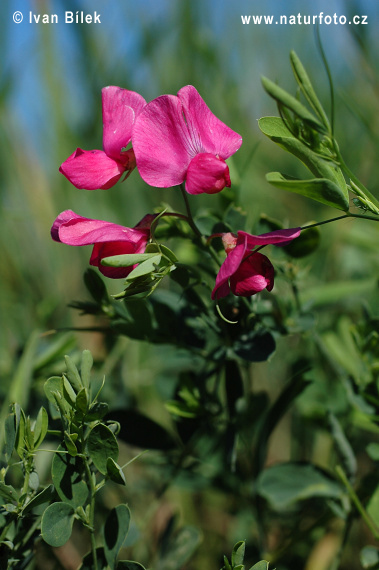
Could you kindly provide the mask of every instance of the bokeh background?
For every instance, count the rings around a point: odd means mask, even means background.
[[[99,360],[108,354],[102,336],[86,332],[63,338],[65,328],[89,326],[94,322],[66,307],[71,300],[87,298],[82,277],[90,255],[90,248],[71,248],[50,240],[50,225],[61,211],[69,208],[82,215],[132,226],[148,211],[166,201],[179,210],[182,206],[176,189],[158,190],[148,187],[135,171],[127,181],[105,191],[76,190],[58,171],[59,165],[79,146],[85,149],[101,148],[102,134],[101,107],[101,87],[114,84],[141,93],[147,101],[165,93],[176,93],[182,86],[193,83],[214,113],[243,136],[244,142],[233,163],[239,205],[247,211],[249,231],[254,231],[261,212],[280,219],[291,227],[334,216],[333,211],[301,197],[270,187],[263,178],[267,171],[278,170],[297,176],[306,174],[295,160],[272,144],[258,131],[257,118],[278,113],[274,104],[261,87],[260,77],[262,73],[295,92],[288,55],[291,48],[295,50],[308,70],[325,108],[330,109],[329,87],[315,37],[314,25],[242,25],[241,15],[320,14],[367,15],[367,26],[321,25],[320,36],[333,75],[336,101],[336,135],[348,165],[374,194],[378,188],[378,94],[379,2],[370,0],[138,0],[53,0],[2,0],[0,8],[0,234],[1,248],[0,277],[0,392],[5,400],[20,369],[20,358],[32,343],[37,354],[40,346],[65,338],[70,347],[90,348]],[[306,287],[314,292],[321,283],[345,283],[346,287],[318,293],[320,305],[329,293],[331,301],[340,303],[339,312],[353,311],[364,301],[377,311],[378,225],[349,220],[323,228],[320,249],[302,263],[306,271]],[[116,361],[122,360],[121,380],[138,401],[139,396],[152,415],[162,413],[149,399],[154,376],[176,366],[175,354],[160,351],[129,341],[115,348],[106,370],[111,373]],[[81,25],[63,23],[65,10],[101,13],[101,24]],[[222,198],[202,196],[191,201],[194,209],[222,207]],[[28,23],[29,10],[36,14],[59,14],[59,24]],[[289,347],[284,345],[272,367],[277,375],[272,387],[275,392]],[[291,444],[278,440],[275,459],[285,459]],[[16,9],[24,13],[24,21],[17,25],[11,18]],[[260,368],[260,380],[263,384],[271,374]],[[110,290],[119,290],[119,284],[110,283]]]

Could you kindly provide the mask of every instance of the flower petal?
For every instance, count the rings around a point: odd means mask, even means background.
[[[274,285],[274,269],[269,259],[265,256],[257,252],[252,255],[248,255],[242,262],[235,273],[230,278],[230,288],[234,295],[241,296],[251,296],[267,288],[268,291],[271,291]]]
[[[182,88],[178,93],[178,97],[182,103],[185,116],[191,138],[196,148],[197,152],[204,152],[216,155],[223,159],[228,158],[238,150],[242,143],[242,139],[240,135],[232,130],[212,113],[194,86],[189,85]]]
[[[106,154],[110,157],[123,162],[122,148],[127,146],[131,140],[132,132],[132,128],[136,118],[142,110],[146,104],[145,99],[137,93],[129,90],[114,86],[109,86],[102,89],[103,136],[103,148]]]
[[[141,176],[147,184],[159,187],[168,187],[180,184],[184,181],[187,169],[191,159],[196,154],[194,150],[190,154],[188,129],[183,117],[182,106],[179,99],[175,96],[169,95],[163,95],[147,104],[136,120],[133,130],[132,137],[133,148],[135,153],[137,166]]]
[[[73,219],[79,218],[83,218],[71,210],[66,210],[59,215],[54,222],[51,229],[51,236],[54,241],[61,242],[59,235],[59,230],[61,226],[67,222],[68,222]]]
[[[89,190],[100,189],[107,189],[113,186],[121,177],[125,169],[121,163],[109,157],[102,150],[94,150],[88,151],[77,148],[75,152],[67,158],[67,160],[60,166],[59,170],[76,188]]]
[[[221,266],[216,279],[215,286],[210,297],[213,299],[217,299],[225,297],[230,291],[228,282],[231,277],[239,268],[245,254],[247,245],[245,239],[244,243],[240,243],[229,253]]]
[[[188,168],[186,176],[186,183],[185,188],[188,193],[193,194],[197,194],[206,193],[211,194],[219,192],[226,186],[230,187],[231,185],[228,167],[224,160],[220,159],[209,153],[199,153],[191,161]]]
[[[291,241],[299,236],[301,232],[301,228],[299,226],[298,228],[294,228],[277,230],[257,236],[256,235],[252,235],[242,231],[238,231],[238,241],[247,240],[247,248],[249,249],[254,247],[258,245],[267,245],[271,244],[284,246]]]
[[[148,239],[150,231],[148,227],[141,228],[137,229],[124,227],[120,225],[105,221],[89,219],[78,215],[68,210],[59,215],[52,227],[52,232],[55,236],[58,232],[58,240],[63,243],[74,246],[80,246],[98,243],[103,243],[115,241],[120,242],[129,242],[137,245],[141,239]]]

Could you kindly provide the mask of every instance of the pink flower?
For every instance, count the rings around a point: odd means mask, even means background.
[[[269,259],[261,253],[252,251],[255,247],[272,244],[280,246],[285,245],[300,235],[301,228],[295,228],[284,230],[278,230],[257,236],[242,231],[238,231],[237,235],[230,233],[221,234],[227,256],[218,273],[212,295],[212,299],[217,299],[225,297],[231,292],[238,296],[251,296],[265,289],[271,291],[274,285],[274,269]]]
[[[122,278],[127,276],[135,266],[116,268],[103,266],[100,261],[106,257],[123,254],[143,253],[150,236],[150,226],[156,215],[147,214],[133,229],[105,221],[89,219],[81,216],[67,209],[56,218],[51,229],[52,240],[74,246],[94,245],[90,261],[90,265],[98,267],[102,274],[111,278]]]
[[[132,128],[136,118],[146,104],[142,96],[134,92],[114,86],[109,86],[102,89],[103,137],[103,150],[92,150],[88,151],[78,148],[61,166],[59,170],[72,184],[78,188],[90,190],[99,189],[107,189],[113,186],[120,179],[124,172],[132,171],[135,167],[135,158],[133,149],[122,151],[131,141]]]
[[[138,169],[142,178],[150,185],[158,187],[168,187],[178,185],[186,181],[185,188],[190,194],[215,193],[231,185],[228,166],[224,161],[237,151],[242,143],[242,137],[218,119],[210,110],[195,88],[190,85],[184,87],[178,92],[178,96],[168,95],[161,96],[147,104],[136,120],[133,130],[132,140]]]

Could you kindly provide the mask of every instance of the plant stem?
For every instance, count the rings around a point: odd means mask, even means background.
[[[93,561],[93,566],[94,570],[98,570],[97,556],[96,549],[95,531],[94,526],[95,502],[95,494],[96,490],[94,484],[91,471],[88,464],[87,458],[85,456],[84,460],[84,464],[90,490],[90,501],[89,520],[91,544],[92,553]]]
[[[336,154],[337,159],[339,164],[341,168],[345,173],[358,187],[364,193],[366,197],[370,199],[373,204],[379,208],[379,201],[360,181],[349,168],[346,164],[339,150],[337,145],[334,140],[334,147]]]
[[[221,263],[216,252],[213,247],[209,244],[196,225],[193,218],[189,203],[187,194],[184,188],[183,184],[181,184],[180,187],[182,195],[185,205],[187,213],[187,220],[189,225],[195,234],[200,240],[204,248],[208,248],[207,249],[214,260],[220,267]]]
[[[351,218],[355,218],[366,219],[379,222],[379,217],[362,215],[362,214],[347,213],[341,216],[333,218],[320,222],[319,222],[305,226],[304,226],[300,228],[302,231],[308,229],[322,225],[326,224],[343,219]]]
[[[204,238],[194,222],[189,203],[187,195],[183,185],[184,184],[180,184],[180,187],[182,195],[185,205],[187,213],[187,216],[188,222],[191,228],[197,236],[198,238],[202,240]]]
[[[379,540],[379,530],[376,526],[374,522],[368,514],[362,504],[358,496],[353,488],[341,466],[338,465],[336,468],[336,472],[341,481],[344,485],[352,501],[376,540]]]

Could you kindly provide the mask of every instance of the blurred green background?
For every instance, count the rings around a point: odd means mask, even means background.
[[[248,212],[248,231],[255,231],[261,213],[278,218],[290,227],[335,216],[335,211],[303,198],[268,186],[263,175],[272,169],[304,177],[305,171],[294,159],[276,147],[259,132],[257,118],[278,113],[272,100],[263,92],[259,78],[263,74],[295,92],[288,55],[293,48],[303,62],[326,109],[330,108],[327,78],[316,45],[314,26],[300,25],[241,25],[241,14],[323,14],[367,15],[368,26],[321,26],[320,35],[332,71],[336,94],[336,135],[347,164],[372,192],[377,194],[379,174],[378,151],[378,85],[379,3],[368,0],[347,1],[177,0],[48,1],[4,0],[0,8],[1,77],[0,82],[0,229],[1,251],[0,276],[0,363],[1,391],[4,398],[19,368],[19,359],[35,330],[44,335],[36,343],[57,339],[54,330],[95,324],[66,306],[71,300],[87,298],[82,276],[89,259],[91,248],[72,248],[51,241],[49,230],[58,213],[69,208],[81,215],[131,226],[160,203],[167,202],[177,209],[183,209],[177,189],[158,190],[148,187],[135,171],[127,181],[105,191],[76,190],[58,171],[59,165],[77,148],[102,148],[101,87],[112,84],[140,92],[148,101],[164,93],[175,93],[184,85],[193,83],[214,113],[243,137],[243,144],[233,161],[237,201]],[[350,311],[353,319],[364,301],[377,310],[378,224],[348,219],[323,228],[319,251],[298,262],[304,273],[303,301],[311,299],[310,291],[319,291],[319,305],[325,305],[325,292],[319,284],[346,283],[346,289],[336,287],[330,300],[337,304],[336,317]],[[123,357],[129,391],[146,399],[145,410],[159,415],[155,405],[150,406],[147,387],[159,371],[176,368],[175,354],[167,360],[163,349],[158,353],[131,342],[122,344],[113,352],[112,359]],[[264,385],[275,371],[272,393],[280,383],[288,348],[298,349],[296,338],[279,347],[279,354],[268,369],[258,364],[257,385]],[[101,13],[101,25],[71,25],[62,23],[65,10]],[[76,341],[80,348],[90,348],[99,360],[108,353],[100,335],[79,332]],[[206,208],[222,209],[222,197],[200,196],[190,200],[194,211]],[[27,23],[29,12],[60,15],[60,23],[47,25]],[[279,442],[276,459],[284,459],[290,446]],[[17,10],[24,12],[22,24],[13,23],[12,14]],[[111,292],[120,290],[120,283],[109,282]]]

